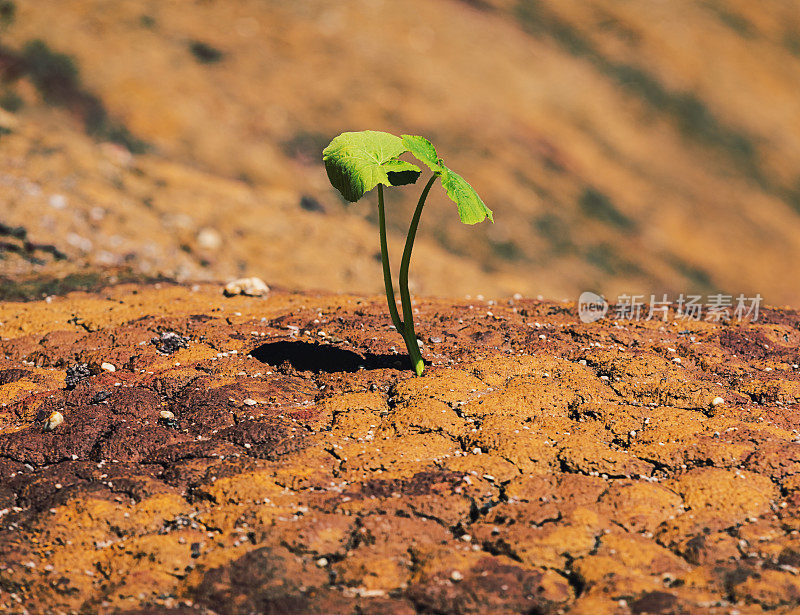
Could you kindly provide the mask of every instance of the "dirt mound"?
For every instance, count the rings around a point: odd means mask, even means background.
[[[800,487],[798,313],[765,309],[757,323],[721,324],[680,320],[580,324],[573,305],[533,301],[418,303],[418,329],[429,366],[423,378],[411,377],[381,298],[274,292],[266,299],[222,296],[220,287],[126,286],[27,304],[0,303],[0,608],[6,613],[111,612],[500,613],[732,613],[785,612],[800,605]]]

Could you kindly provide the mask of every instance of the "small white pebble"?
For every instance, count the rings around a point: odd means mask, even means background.
[[[328,560],[326,558],[322,557],[323,558],[319,558],[316,562],[316,565],[321,568],[325,568],[328,564]]]
[[[107,362],[103,362],[100,366],[102,370],[109,372],[114,372],[116,371],[116,367],[112,364]]]
[[[456,570],[454,570],[451,574],[451,580],[455,582],[459,582],[463,580],[463,575],[460,571]]]
[[[64,422],[64,417],[60,412],[56,411],[51,413],[47,420],[45,421],[44,426],[44,430],[49,431],[55,429],[59,425]]]
[[[159,412],[161,419],[168,420],[173,420],[176,418],[175,417],[174,413],[168,410],[163,410]]]
[[[270,291],[269,287],[260,278],[254,277],[248,278],[241,278],[228,283],[222,292],[227,296],[242,295],[256,297],[267,295]]]
[[[717,396],[712,400],[712,404],[713,406],[717,406],[723,404],[724,404],[724,399],[721,397]]]
[[[243,402],[245,405],[252,406],[257,404],[258,402],[255,400],[251,398],[246,398],[248,399],[244,399]]]

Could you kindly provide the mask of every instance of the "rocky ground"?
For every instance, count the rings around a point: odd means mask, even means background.
[[[681,320],[580,324],[574,304],[528,299],[434,299],[421,297],[572,297],[594,288],[612,299],[620,293],[761,293],[769,303],[800,303],[799,145],[800,13],[791,2],[726,0],[625,3],[608,0],[423,0],[332,3],[211,0],[193,3],[83,0],[0,3],[0,613],[114,613],[593,614],[800,613],[800,315],[793,309],[765,309],[756,323],[713,323]],[[413,378],[380,296],[381,284],[374,197],[347,207],[330,186],[320,160],[321,149],[340,131],[367,128],[428,135],[495,212],[496,223],[465,227],[437,187],[423,216],[410,279],[428,370]],[[388,196],[390,246],[396,263],[418,190],[408,188]],[[266,298],[222,296],[222,282],[258,274],[274,288]]]
[[[580,324],[573,305],[524,299],[499,302],[420,300],[417,325],[429,366],[423,378],[411,377],[381,298],[274,291],[266,298],[224,297],[219,286],[162,284],[121,285],[34,302],[0,304],[0,605],[6,613],[542,613],[789,613],[800,604],[800,453],[798,433],[800,314],[791,310],[764,310],[757,323],[722,324],[679,320]]]

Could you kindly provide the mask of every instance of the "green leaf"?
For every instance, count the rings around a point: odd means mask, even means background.
[[[420,174],[420,169],[412,164],[396,158],[407,150],[401,139],[389,133],[376,131],[345,132],[333,139],[323,152],[323,158],[328,176],[333,186],[338,189],[347,201],[356,202],[367,192],[379,184],[390,186],[414,183]]]
[[[402,135],[402,141],[405,147],[418,159],[425,164],[435,173],[439,173],[443,167],[443,162],[438,156],[435,148],[428,139],[420,136],[410,135]]]
[[[493,223],[493,213],[483,202],[477,193],[461,176],[449,169],[438,155],[434,146],[425,137],[410,135],[402,135],[402,144],[418,159],[429,167],[434,173],[440,177],[442,185],[450,199],[456,203],[460,220],[466,224],[476,224],[487,218]]]
[[[469,224],[476,224],[487,218],[493,223],[493,213],[485,204],[473,188],[461,176],[444,166],[440,176],[442,184],[449,198],[457,204],[458,213],[462,223]]]

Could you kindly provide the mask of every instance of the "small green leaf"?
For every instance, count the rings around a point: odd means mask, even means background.
[[[415,182],[421,170],[413,164],[396,159],[398,156],[407,151],[400,137],[384,132],[374,131],[344,132],[333,139],[323,152],[323,158],[328,176],[333,186],[338,189],[346,200],[356,202],[367,192],[379,184],[388,186],[409,184]]]
[[[472,187],[459,175],[449,169],[438,155],[434,146],[425,137],[410,135],[402,135],[402,141],[405,147],[418,159],[425,164],[439,177],[448,197],[456,203],[460,219],[464,224],[476,224],[487,218],[493,222],[493,213],[484,203]]]
[[[479,196],[466,180],[448,168],[443,166],[443,171],[440,176],[442,184],[449,198],[457,204],[458,213],[462,223],[469,224],[476,224],[487,218],[493,223],[493,213],[483,202]]]
[[[443,162],[438,156],[435,148],[428,139],[420,136],[410,135],[402,135],[402,141],[405,147],[418,159],[425,164],[435,173],[439,173],[443,167]]]

